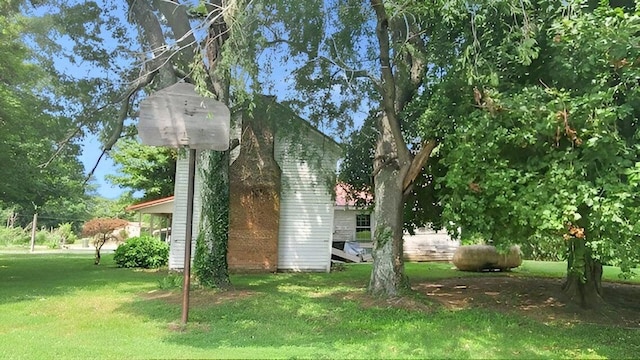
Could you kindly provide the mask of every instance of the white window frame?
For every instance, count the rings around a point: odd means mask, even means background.
[[[372,237],[371,214],[369,213],[361,213],[356,215],[356,223],[354,237],[355,241],[368,242],[372,241]],[[363,232],[367,232],[365,231],[369,231],[369,238],[362,237],[358,238],[358,233]],[[358,220],[363,219],[363,222]],[[364,221],[364,223],[368,223],[366,224],[362,225]]]

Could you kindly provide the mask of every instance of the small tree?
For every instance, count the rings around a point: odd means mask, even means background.
[[[122,219],[100,218],[96,218],[85,223],[83,227],[83,236],[90,236],[94,237],[95,255],[95,265],[99,265],[101,256],[100,253],[101,249],[108,240],[117,239],[117,236],[114,231],[127,225],[128,221]]]

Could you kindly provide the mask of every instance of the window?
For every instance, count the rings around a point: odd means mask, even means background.
[[[371,241],[371,214],[356,214],[356,228],[355,233],[356,231],[355,237],[356,241],[360,241],[367,242]]]

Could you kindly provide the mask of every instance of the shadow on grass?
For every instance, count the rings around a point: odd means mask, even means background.
[[[596,326],[572,326],[546,325],[520,316],[481,309],[471,309],[448,311],[431,304],[398,308],[396,303],[372,298],[365,294],[366,275],[358,270],[353,273],[321,274],[282,274],[238,276],[233,279],[236,295],[200,290],[194,292],[195,305],[191,306],[189,327],[183,332],[169,331],[164,341],[182,346],[219,352],[231,351],[237,357],[261,357],[368,358],[404,358],[409,357],[428,358],[481,358],[496,357],[519,358],[575,357],[596,356],[619,358],[637,354],[632,347],[638,342],[640,333],[631,333],[618,329],[600,328]],[[180,317],[179,290],[162,297],[148,298],[124,305],[119,310],[131,313],[168,324],[176,322]]]
[[[149,274],[116,268],[110,255],[103,256],[102,263],[97,266],[93,264],[93,254],[1,254],[0,260],[0,304],[30,300],[38,298],[62,295],[81,289],[97,289],[124,282],[139,283],[150,283]]]
[[[90,256],[64,255],[0,255],[0,304],[67,294],[79,289],[96,290],[91,296],[99,297],[101,288],[116,287],[136,296],[129,296],[114,311],[135,315],[131,321],[156,323],[164,328],[162,341],[185,349],[184,356],[189,358],[189,349],[194,349],[194,354],[206,353],[210,357],[255,358],[259,357],[352,358],[531,358],[588,357],[625,358],[638,356],[640,332],[592,325],[547,325],[520,316],[484,309],[469,309],[450,311],[425,302],[423,298],[411,296],[409,304],[371,298],[365,294],[370,268],[353,266],[342,272],[327,274],[292,274],[238,275],[231,277],[236,289],[230,293],[219,293],[209,290],[194,290],[189,326],[185,332],[170,330],[180,317],[180,290],[162,291],[155,286],[163,274],[143,272],[114,268],[111,257],[105,257],[103,266],[94,266]],[[433,265],[411,265],[407,271],[412,279],[426,277]],[[117,334],[118,328],[109,330]]]

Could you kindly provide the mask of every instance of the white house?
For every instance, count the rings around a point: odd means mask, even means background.
[[[350,242],[370,243],[375,227],[372,211],[359,208],[345,199],[339,188],[334,189],[337,162],[342,153],[338,144],[292,112],[269,97],[261,97],[251,115],[236,110],[233,115],[236,126],[232,128],[231,138],[239,141],[240,145],[231,152],[231,187],[228,261],[231,271],[329,271],[334,244]],[[186,220],[188,163],[184,153],[177,161],[174,199],[157,200],[147,212],[167,214],[167,207],[172,206],[169,269],[183,269]],[[405,259],[410,260],[448,260],[457,245],[444,233],[437,233],[424,230],[413,236],[405,235]],[[200,228],[202,203],[201,190],[203,186],[202,171],[196,171],[194,202],[193,250]],[[270,180],[257,184],[263,176],[261,165],[274,160],[276,169],[267,170],[264,175],[277,182],[275,187]],[[145,207],[142,203],[131,209],[143,212]],[[197,156],[201,161],[201,152]]]
[[[348,185],[339,183],[336,187],[336,194],[334,216],[334,247],[340,250],[344,250],[347,254],[334,251],[338,258],[355,261],[367,260],[367,256],[356,258],[347,255],[355,255],[356,252],[361,251],[358,247],[363,248],[365,253],[369,252],[371,247],[375,228],[375,219],[373,209],[358,205],[355,200],[348,197]],[[405,261],[450,261],[455,251],[460,244],[458,240],[452,239],[445,230],[435,231],[428,228],[415,229],[413,236],[406,231],[403,236],[403,253]],[[361,193],[355,196],[365,203],[370,203],[373,198],[371,194]]]
[[[342,155],[337,143],[269,97],[262,97],[252,115],[254,127],[264,127],[267,122],[272,129],[260,133],[263,129],[256,129],[252,138],[252,130],[237,124],[231,138],[240,140],[240,146],[232,152],[231,175],[237,162],[248,162],[243,156],[243,151],[251,152],[254,146],[272,146],[268,150],[279,168],[279,193],[272,201],[268,194],[272,189],[241,189],[245,179],[234,178],[230,179],[232,190],[230,208],[231,217],[228,261],[231,270],[262,271],[329,271],[333,233],[334,213],[332,190],[338,158]],[[186,217],[188,164],[186,157],[179,157],[177,164],[169,268],[174,269],[183,269]],[[194,246],[198,235],[202,203],[200,190],[203,185],[201,171],[197,171],[195,182],[193,242]],[[259,222],[276,215],[273,229],[254,226]],[[238,124],[244,119],[247,124],[247,115],[237,111],[234,116]],[[273,137],[258,145],[252,141],[265,134]],[[252,197],[252,193],[262,194],[265,190],[267,195]],[[234,193],[234,187],[240,187],[239,193]],[[263,162],[260,157],[254,162]]]
[[[173,213],[174,203],[173,205],[174,195],[164,198],[145,202],[129,206],[124,210],[138,212],[139,218],[137,225],[137,230],[132,230],[130,237],[141,235],[143,226],[142,219],[143,214],[150,214],[150,222],[148,228],[149,233],[154,234],[156,231],[160,234],[160,237],[168,241],[170,237],[169,231],[168,230],[171,223],[171,217]],[[155,222],[157,218],[159,223],[157,231]]]
[[[286,145],[277,160],[284,169],[283,183],[298,184],[293,188],[290,184],[287,190],[281,195],[278,232],[278,240],[276,245],[277,263],[274,270],[303,271],[328,271],[332,252],[340,254],[336,257],[343,260],[368,261],[368,257],[349,256],[352,252],[345,254],[335,250],[344,250],[345,243],[355,243],[369,253],[375,228],[375,221],[373,210],[357,206],[353,200],[347,198],[343,183],[335,187],[335,199],[332,204],[322,189],[313,181],[305,182],[300,180],[309,175],[304,162],[294,161],[286,162]],[[438,231],[424,228],[415,230],[414,235],[404,233],[404,258],[408,261],[450,261],[455,250],[460,245],[459,241],[451,238],[444,230]],[[173,195],[171,197],[131,206],[126,209],[147,213],[172,215],[176,207]],[[183,253],[183,242],[172,242],[173,255],[171,268],[179,269],[183,266],[180,257]],[[255,255],[264,258],[264,249],[254,246],[255,250],[252,256],[250,251],[236,251],[236,256],[245,260]],[[180,229],[174,229],[184,238],[184,215]],[[327,224],[332,224],[332,235],[328,235]],[[323,206],[308,206],[313,203],[318,204],[319,198]],[[186,168],[177,172],[186,175]],[[199,206],[194,210],[199,218]],[[255,267],[243,270],[261,270]],[[302,178],[297,174],[305,174]]]

